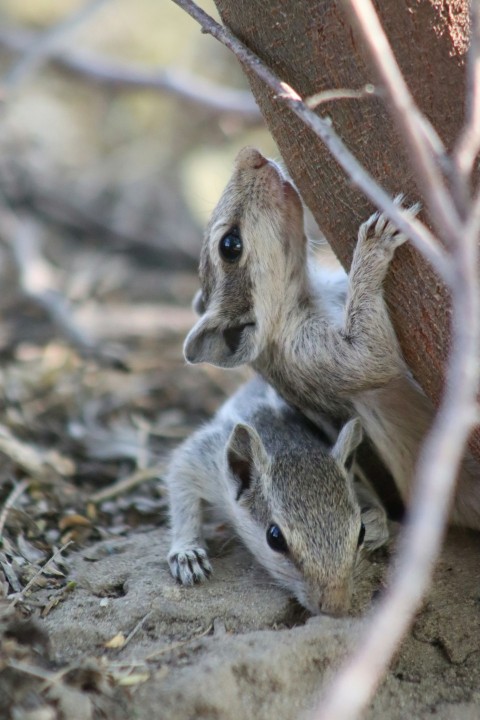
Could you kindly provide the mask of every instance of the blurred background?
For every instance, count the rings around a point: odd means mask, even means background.
[[[269,154],[277,154],[235,59],[172,2],[157,0],[0,0],[0,386],[2,410],[0,417],[0,503],[13,508],[0,518],[0,543],[5,553],[0,557],[0,595],[19,591],[53,549],[71,540],[82,542],[158,521],[165,515],[165,492],[156,479],[162,476],[168,451],[217,407],[246,374],[207,367],[186,367],[181,353],[183,338],[195,319],[189,305],[198,286],[197,265],[204,224],[229,176],[233,158],[242,146],[253,143]],[[204,2],[205,9],[215,15],[214,3]]]

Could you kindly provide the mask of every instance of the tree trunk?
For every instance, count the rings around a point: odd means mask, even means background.
[[[303,97],[334,88],[359,89],[367,83],[376,83],[376,77],[365,61],[361,43],[354,33],[340,3],[332,0],[215,0],[224,23],[250,48]],[[418,105],[435,126],[447,149],[451,149],[463,122],[466,38],[468,33],[468,1],[461,0],[376,0],[377,11],[407,82]],[[354,188],[319,139],[247,69],[253,92],[288,168],[304,199],[343,265],[349,267],[359,225],[374,210],[364,196]],[[444,362],[448,351],[450,314],[448,294],[439,279],[409,243],[398,250],[386,284],[386,296],[405,357],[418,381],[437,404],[442,392]],[[420,197],[412,171],[383,101],[376,96],[358,100],[347,99],[328,102],[318,109],[319,114],[330,116],[337,132],[374,177],[393,194],[404,192],[410,202]],[[472,439],[472,449],[480,460],[480,435],[478,431]]]

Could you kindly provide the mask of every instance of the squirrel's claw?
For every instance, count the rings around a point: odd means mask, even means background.
[[[408,238],[404,233],[397,229],[393,223],[388,219],[386,215],[376,212],[365,222],[361,225],[359,236],[364,240],[369,240],[390,250],[393,250],[406,242]],[[418,202],[409,207],[405,207],[404,211],[412,217],[415,217],[421,209],[421,204]],[[396,205],[400,206],[405,196],[401,195],[397,195],[394,201]]]
[[[212,573],[212,568],[205,550],[200,547],[189,547],[169,554],[168,561],[172,575],[183,585],[192,585],[206,581]]]

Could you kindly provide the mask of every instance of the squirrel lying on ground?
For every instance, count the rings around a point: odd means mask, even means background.
[[[189,363],[207,362],[226,368],[248,363],[286,399],[314,422],[319,422],[318,411],[360,416],[364,429],[394,478],[403,499],[407,501],[419,447],[433,419],[433,406],[412,377],[405,363],[383,299],[382,284],[395,249],[407,239],[381,215],[375,214],[361,227],[348,279],[342,270],[329,274],[320,270],[309,254],[304,230],[303,205],[296,189],[274,162],[266,159],[256,149],[246,148],[239,153],[232,176],[212,216],[201,251],[200,266],[201,290],[194,303],[202,316],[187,336],[183,352]],[[451,514],[451,522],[480,529],[480,485],[469,462],[464,461]],[[418,205],[408,211],[415,215]]]
[[[174,453],[167,476],[170,500],[172,543],[168,559],[173,576],[186,585],[208,579],[211,569],[202,537],[202,500],[214,505],[232,525],[247,547],[275,580],[295,596],[301,604],[315,614],[319,612],[337,614],[346,612],[350,604],[353,574],[361,567],[360,558],[363,549],[372,550],[384,544],[388,538],[386,514],[372,490],[353,466],[355,451],[362,438],[362,429],[358,419],[347,421],[333,445],[329,440],[330,428],[322,432],[297,411],[284,402],[273,389],[258,377],[242,387],[222,406],[213,419],[184,442]]]

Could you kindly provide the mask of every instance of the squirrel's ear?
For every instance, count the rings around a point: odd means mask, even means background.
[[[184,356],[187,362],[192,364],[207,362],[215,366],[228,368],[235,367],[251,362],[255,358],[257,351],[255,343],[255,324],[253,323],[226,328],[220,313],[206,310],[187,335],[184,345]]]
[[[203,294],[200,288],[195,295],[192,302],[192,307],[195,313],[200,316],[204,314],[206,309],[203,298]]]
[[[341,431],[334,446],[331,451],[331,455],[342,465],[349,471],[352,467],[355,456],[355,452],[363,437],[363,430],[359,419],[355,418],[347,422]]]
[[[194,364],[202,362],[209,362],[216,365],[221,365],[221,359],[223,354],[227,354],[227,349],[220,332],[216,327],[212,326],[210,318],[204,313],[188,334],[184,344],[184,355],[187,362]]]
[[[365,528],[365,533],[364,546],[369,552],[385,544],[389,538],[389,531],[387,515],[385,510],[381,502],[375,492],[366,479],[360,474],[355,476],[354,487],[355,493],[361,509],[361,518]]]
[[[227,465],[230,471],[235,478],[238,484],[237,501],[243,492],[249,488],[251,484],[254,470],[261,472],[267,461],[266,453],[262,442],[256,430],[250,426],[239,422],[234,428],[227,443],[226,454]]]

